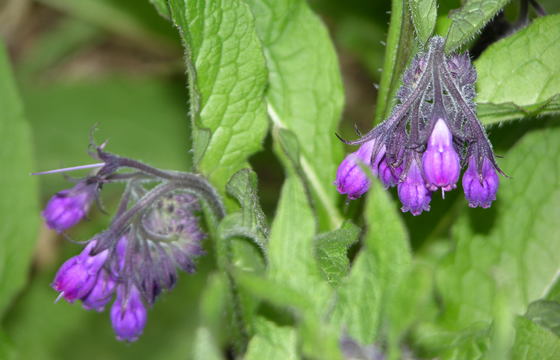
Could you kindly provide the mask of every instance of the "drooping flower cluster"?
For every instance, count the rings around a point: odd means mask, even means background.
[[[360,139],[353,141],[342,141],[351,145],[360,145],[358,151],[348,156],[341,164],[338,170],[335,184],[339,193],[348,195],[349,200],[358,198],[369,189],[370,181],[363,169],[370,169],[373,176],[378,176],[385,188],[397,186],[403,212],[409,211],[414,215],[419,215],[423,210],[428,211],[433,192],[441,188],[442,196],[456,187],[462,167],[469,164],[462,180],[465,196],[470,206],[488,208],[496,198],[499,182],[498,173],[504,175],[496,163],[491,144],[488,139],[483,126],[476,116],[474,83],[476,79],[476,71],[470,61],[468,53],[446,57],[444,51],[445,39],[437,36],[431,39],[428,53],[416,55],[403,75],[403,85],[396,94],[398,104],[389,118]]]
[[[116,298],[110,310],[110,317],[118,340],[135,341],[142,334],[147,318],[146,305],[152,307],[161,291],[170,291],[176,284],[178,276],[177,268],[192,274],[196,269],[193,259],[205,253],[200,243],[205,236],[198,226],[199,219],[196,214],[201,211],[200,199],[207,205],[208,212],[220,219],[225,213],[220,197],[212,186],[200,175],[160,170],[131,159],[125,158],[108,153],[103,150],[104,145],[96,146],[92,143],[91,155],[103,163],[87,167],[97,167],[73,188],[56,194],[48,203],[42,214],[48,227],[60,232],[70,228],[86,216],[91,203],[98,196],[102,184],[120,181],[127,183],[118,209],[109,228],[85,242],[86,246],[80,254],[69,259],[59,269],[51,286],[67,301],[81,300],[84,308],[102,312],[116,293]],[[149,191],[144,185],[150,182],[159,182]],[[128,168],[135,171],[122,173],[117,170]]]

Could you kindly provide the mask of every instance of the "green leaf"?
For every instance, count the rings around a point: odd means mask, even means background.
[[[344,96],[337,57],[326,28],[312,11],[304,0],[265,1],[246,0],[255,15],[256,24],[266,57],[269,73],[269,79],[266,95],[269,115],[275,125],[293,131],[300,144],[300,162],[315,205],[321,229],[332,230],[339,227],[343,219],[336,205],[340,198],[333,183],[337,167],[342,159],[343,152],[342,143],[334,136],[343,106]]]
[[[376,107],[375,111],[374,124],[378,124],[387,118],[390,114],[394,104],[393,100],[396,93],[401,84],[401,77],[407,65],[413,45],[413,26],[410,11],[405,0],[396,0],[392,1],[391,16],[387,41],[383,70],[379,87]]]
[[[299,359],[296,349],[297,345],[295,330],[291,327],[281,327],[270,321],[262,317],[258,317],[255,324],[256,332],[255,336],[251,340],[247,352],[244,357],[245,360],[259,360],[263,359],[272,360],[284,360]]]
[[[360,232],[360,228],[356,226],[347,220],[339,229],[323,234],[317,236],[315,241],[317,245],[317,256],[319,265],[326,280],[334,287],[338,285],[342,279],[346,277],[349,269],[349,260],[347,254],[348,249],[350,245],[357,241],[358,236]]]
[[[297,164],[300,158],[295,135],[288,130],[282,129],[276,129],[273,133],[275,140],[275,151],[285,166],[286,178],[281,190],[280,198],[270,233],[268,249],[268,277],[275,281],[286,284],[295,290],[311,296],[320,304],[323,296],[328,296],[332,293],[320,272],[315,255],[315,246],[314,239],[317,227],[307,191]]]
[[[415,323],[430,321],[434,320],[440,311],[439,307],[433,294],[433,275],[434,269],[424,264],[415,263],[396,280],[397,285],[389,302],[387,325],[387,349],[386,351],[388,359],[401,359],[401,342],[405,341],[405,336],[410,327]]]
[[[167,0],[149,0],[155,7],[159,14],[164,18],[171,21],[171,11],[169,7],[168,2]]]
[[[480,31],[488,21],[489,21],[505,6],[512,0],[468,0],[462,4],[461,9],[452,10],[448,16],[452,21],[451,25],[447,34],[447,38],[445,46],[445,52],[449,54],[458,47],[472,39],[476,33]]]
[[[551,113],[560,111],[560,45],[560,14],[537,18],[531,25],[519,31],[513,35],[494,44],[487,49],[475,63],[478,75],[477,88],[478,93],[476,100],[479,110],[479,117],[486,125],[494,122]]]
[[[29,175],[33,170],[33,164],[32,145],[29,127],[24,118],[23,107],[13,79],[8,56],[4,44],[0,40],[0,161],[2,168],[0,175],[0,237],[0,320],[3,316],[7,307],[26,282],[29,275],[29,268],[37,234],[39,215],[37,179]]]
[[[240,203],[242,210],[242,227],[241,232],[247,232],[246,235],[252,238],[261,248],[265,253],[268,240],[269,228],[266,221],[266,218],[261,208],[257,194],[257,174],[246,168],[235,173],[226,185],[226,190],[228,194],[236,198]]]
[[[502,178],[496,201],[489,210],[465,208],[452,231],[456,243],[455,250],[442,261],[437,272],[437,282],[445,310],[442,319],[445,326],[455,330],[468,325],[475,321],[491,322],[495,315],[494,300],[498,288],[503,288],[513,313],[523,313],[531,301],[545,297],[552,288],[560,270],[560,229],[557,224],[560,213],[560,171],[558,160],[560,153],[560,128],[551,128],[527,134],[520,142],[507,153],[500,165],[513,179]]]
[[[412,19],[418,38],[421,44],[426,44],[433,33],[436,25],[437,17],[437,0],[410,0],[409,3],[411,11]]]
[[[471,325],[457,332],[448,331],[432,323],[423,323],[413,329],[412,338],[413,346],[417,355],[423,358],[437,358],[443,360],[466,360],[483,359],[490,345],[491,329],[487,323],[479,322]]]
[[[409,265],[411,257],[407,233],[402,220],[388,192],[384,190],[378,181],[374,181],[372,187],[369,191],[366,206],[366,220],[368,227],[364,247],[357,256],[348,277],[337,289],[338,299],[333,316],[333,322],[346,328],[349,336],[356,339],[364,345],[373,343],[377,338],[383,321],[390,308],[389,303],[397,281],[406,271]]]
[[[196,331],[194,341],[193,360],[225,360],[213,337],[212,334],[208,328],[201,326]]]
[[[552,301],[539,300],[531,303],[528,307],[527,311],[524,316],[528,319],[534,322],[551,331],[555,334],[560,337],[560,303]]]
[[[519,316],[516,320],[516,328],[515,343],[512,352],[511,360],[531,360],[554,359],[560,358],[560,339],[550,331],[531,321]]]
[[[227,278],[227,303],[228,329],[237,352],[244,352],[248,341],[253,333],[253,317],[258,305],[258,299],[245,292],[240,292],[233,275],[234,271],[258,275],[264,273],[265,265],[259,250],[245,239],[239,237],[238,229],[242,227],[243,216],[239,211],[228,215],[219,223],[216,242],[216,253],[218,268]]]
[[[171,8],[174,23],[179,30],[185,45],[185,54],[189,79],[189,85],[194,133],[194,155],[199,172],[205,176],[224,194],[226,183],[234,173],[247,166],[247,157],[261,149],[263,139],[267,129],[266,105],[263,100],[267,77],[266,63],[254,25],[253,16],[248,6],[243,2],[231,0],[171,0],[169,4]],[[231,200],[226,206],[236,208]],[[200,127],[209,129],[201,132]]]

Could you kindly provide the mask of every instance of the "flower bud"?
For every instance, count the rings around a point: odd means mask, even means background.
[[[119,341],[136,341],[143,332],[147,319],[147,311],[141,299],[141,296],[137,288],[133,285],[130,286],[130,290],[128,296],[126,296],[124,286],[120,285],[117,289],[117,295],[116,300],[112,306],[110,315],[112,324]]]
[[[114,276],[112,275],[103,268],[101,268],[98,273],[96,282],[90,292],[86,296],[82,298],[82,307],[87,310],[94,309],[99,312],[103,311],[106,304],[111,300],[114,289],[115,289],[116,283]]]
[[[42,212],[42,216],[45,218],[47,227],[55,230],[60,233],[60,232],[73,226],[85,217],[90,207],[95,195],[96,184],[88,184],[82,181],[72,188],[64,190],[54,195],[48,202],[44,211]]]
[[[384,157],[379,164],[378,170],[379,172],[379,178],[386,190],[387,188],[396,186],[398,183],[400,174],[402,173],[402,165],[394,169],[397,176],[392,171],[387,163],[386,157]]]
[[[480,206],[483,208],[487,208],[491,206],[492,201],[496,199],[496,196],[499,185],[499,178],[493,166],[488,158],[484,158],[482,169],[482,185],[478,176],[476,162],[474,156],[471,156],[469,160],[469,164],[467,169],[463,176],[462,182],[466,198],[469,202],[469,206],[473,208]]]
[[[361,145],[358,151],[347,156],[338,168],[336,180],[334,183],[337,187],[337,191],[341,194],[348,194],[349,200],[354,200],[358,198],[369,189],[370,181],[367,175],[362,169],[359,164],[360,161],[371,168],[374,175],[377,175],[377,166],[381,158],[385,153],[385,147],[377,154],[375,162],[372,165],[372,158],[375,141],[368,141]]]
[[[67,260],[58,271],[51,286],[57,291],[61,292],[60,296],[62,296],[68,301],[72,303],[76,299],[82,298],[90,292],[96,283],[98,273],[104,264],[108,256],[109,251],[105,250],[93,256],[90,253],[96,242],[92,240],[85,248],[82,253]]]
[[[398,195],[400,200],[403,205],[401,209],[404,212],[410,211],[415,216],[419,215],[424,210],[428,212],[430,208],[429,204],[433,193],[426,188],[420,169],[415,161],[413,161],[404,181],[398,184]]]
[[[452,135],[443,119],[438,119],[428,141],[427,148],[423,155],[422,162],[424,172],[427,181],[426,185],[430,191],[434,191],[441,187],[443,191],[449,191],[455,188],[460,174],[460,162],[459,157],[453,147],[453,139]]]

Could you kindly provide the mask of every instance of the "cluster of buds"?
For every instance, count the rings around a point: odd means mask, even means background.
[[[431,39],[428,52],[416,55],[402,77],[403,85],[396,94],[398,104],[389,118],[356,141],[342,141],[350,145],[360,145],[359,149],[344,160],[338,169],[335,184],[339,193],[348,195],[349,200],[356,199],[368,190],[370,183],[367,169],[383,183],[385,188],[397,186],[403,212],[409,211],[414,215],[419,215],[423,210],[428,211],[433,192],[441,188],[443,198],[446,192],[456,188],[462,167],[469,164],[462,180],[465,196],[470,206],[488,208],[495,199],[499,184],[498,173],[504,175],[496,163],[493,151],[483,126],[476,116],[475,93],[476,70],[471,63],[468,53],[462,55],[454,54],[448,59],[444,52],[445,39],[437,36]]]
[[[61,191],[50,200],[42,214],[48,227],[61,232],[75,225],[86,216],[94,199],[98,199],[102,185],[114,182],[125,182],[126,186],[118,208],[109,228],[84,243],[85,247],[80,254],[69,259],[60,267],[51,285],[63,298],[71,303],[80,299],[83,307],[101,312],[116,294],[116,298],[110,310],[110,317],[118,340],[135,341],[142,334],[147,318],[146,306],[152,307],[161,291],[169,291],[176,285],[179,269],[191,274],[196,271],[194,259],[205,253],[200,243],[205,236],[198,226],[199,219],[197,215],[201,210],[201,201],[210,215],[219,219],[225,215],[223,204],[215,189],[202,177],[194,174],[160,170],[134,160],[111,154],[103,150],[105,143],[97,147],[90,138],[92,150],[89,154],[102,163],[52,171],[46,173],[86,168],[95,168],[85,178],[74,180],[78,183],[71,189]],[[150,189],[145,186],[150,183],[157,183]]]

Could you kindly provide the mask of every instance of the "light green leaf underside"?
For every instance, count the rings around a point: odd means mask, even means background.
[[[269,71],[269,78],[266,94],[269,115],[275,125],[293,131],[299,141],[301,156],[301,165],[313,197],[321,229],[332,230],[339,227],[343,219],[336,205],[340,196],[333,185],[337,167],[342,159],[342,143],[334,136],[343,105],[344,97],[338,61],[326,28],[303,0],[246,0],[255,14],[256,25],[264,50]]]
[[[349,269],[349,261],[347,253],[349,246],[356,241],[360,232],[360,228],[347,221],[339,229],[323,234],[316,236],[317,256],[319,265],[326,280],[335,287],[339,284],[341,280],[345,278]]]
[[[426,44],[433,33],[436,25],[437,17],[437,0],[410,0],[409,2],[413,23],[419,40],[421,44]]]
[[[494,44],[487,49],[475,63],[478,75],[477,88],[478,94],[476,98],[480,118],[483,123],[488,124],[493,122],[556,112],[560,111],[560,14],[537,18],[532,24],[513,35]]]
[[[23,107],[12,75],[9,57],[2,41],[0,39],[0,161],[2,168],[0,175],[0,243],[0,320],[6,309],[18,291],[23,287],[27,280],[33,250],[37,234],[39,215],[37,179],[29,175],[33,170],[32,145],[29,127],[24,118]]]
[[[449,53],[458,47],[472,39],[476,33],[480,31],[488,21],[492,19],[499,11],[512,0],[467,0],[460,9],[452,10],[448,17],[452,22],[447,34],[447,38],[445,46],[446,53]]]
[[[491,321],[494,316],[492,306],[497,287],[503,288],[514,313],[523,314],[530,302],[546,296],[555,282],[560,271],[560,229],[557,225],[560,212],[560,129],[552,128],[527,134],[505,157],[500,165],[513,179],[502,178],[497,197],[490,210],[465,208],[458,220],[453,231],[456,247],[442,262],[438,270],[437,281],[445,309],[442,323],[451,328],[465,327],[475,321]]]
[[[362,344],[371,344],[376,340],[382,322],[389,308],[388,301],[400,276],[404,273],[410,264],[411,254],[408,242],[408,237],[403,223],[389,194],[383,189],[378,181],[374,181],[372,188],[369,192],[366,207],[366,218],[368,229],[365,239],[365,246],[357,256],[348,277],[337,289],[338,301],[333,316],[333,322],[346,328],[349,336],[356,339]]]
[[[281,327],[270,321],[262,317],[258,317],[255,326],[255,335],[251,340],[246,354],[244,360],[292,360],[299,359],[296,348],[297,344],[296,333],[292,327]]]
[[[194,133],[194,154],[199,172],[206,176],[224,195],[226,183],[233,174],[247,165],[247,158],[260,149],[267,127],[266,105],[263,100],[267,77],[266,64],[255,28],[253,16],[248,6],[243,2],[231,0],[171,0],[169,4],[172,11],[173,21],[178,28],[185,44]],[[225,204],[232,206],[232,201]]]
[[[377,101],[375,111],[374,124],[379,124],[389,116],[394,106],[394,97],[401,84],[401,77],[407,65],[413,45],[413,33],[414,29],[409,8],[405,0],[392,0],[391,17],[387,38],[383,70],[379,87]]]

